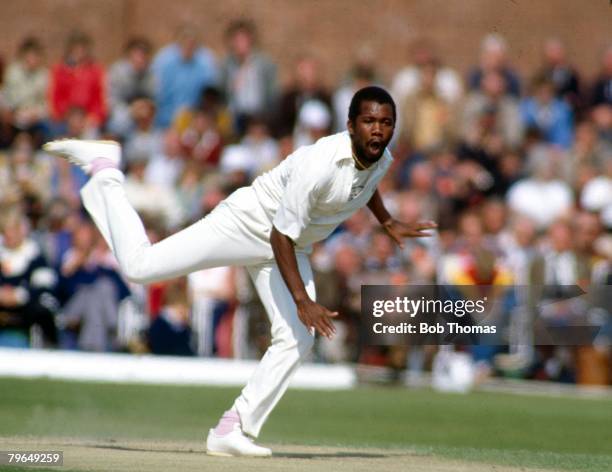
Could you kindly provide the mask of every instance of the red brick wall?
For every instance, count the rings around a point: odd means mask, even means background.
[[[326,67],[329,82],[341,77],[359,47],[368,44],[379,54],[379,63],[383,76],[387,77],[407,60],[407,45],[415,38],[426,35],[434,39],[445,62],[464,71],[477,60],[477,48],[483,34],[493,31],[503,34],[510,42],[512,59],[521,72],[531,70],[538,61],[540,41],[551,35],[557,35],[566,41],[573,62],[590,76],[596,72],[599,56],[607,41],[612,41],[611,27],[612,9],[608,0],[444,0],[306,0],[224,0],[218,1],[193,0],[0,0],[0,53],[4,58],[11,57],[19,41],[27,34],[36,34],[47,43],[49,60],[55,60],[61,53],[63,41],[68,31],[77,27],[89,32],[95,40],[97,56],[107,63],[119,55],[126,39],[135,33],[150,36],[156,46],[161,46],[170,39],[177,25],[188,19],[201,26],[203,39],[218,53],[223,53],[222,32],[230,19],[243,15],[253,18],[259,27],[262,46],[280,63],[284,78],[296,57],[307,50],[318,54]]]

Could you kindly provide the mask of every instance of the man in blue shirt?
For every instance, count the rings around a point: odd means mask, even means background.
[[[156,80],[156,97],[157,111],[156,124],[161,127],[166,128],[171,125],[176,113],[183,107],[194,107],[198,104],[202,91],[206,86],[216,85],[218,78],[218,71],[214,56],[210,50],[202,46],[198,46],[197,33],[193,27],[185,26],[178,32],[176,42],[168,45],[160,50],[154,59],[152,67]]]

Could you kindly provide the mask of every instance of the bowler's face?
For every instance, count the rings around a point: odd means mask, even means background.
[[[390,104],[381,104],[374,101],[365,101],[361,103],[361,109],[353,124],[350,120],[347,125],[353,144],[354,150],[360,159],[364,159],[369,162],[373,163],[379,160],[393,135],[395,123],[392,108]]]

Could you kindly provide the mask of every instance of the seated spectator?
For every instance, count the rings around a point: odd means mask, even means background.
[[[330,236],[324,243],[325,250],[333,257],[338,250],[343,246],[350,246],[360,253],[365,254],[370,246],[370,238],[373,225],[366,212],[362,209],[356,212],[341,225],[342,231],[337,231]]]
[[[129,290],[119,275],[115,262],[105,244],[93,225],[88,222],[82,222],[74,229],[72,248],[65,253],[61,265],[61,295],[64,302],[62,309],[62,347],[67,348],[77,348],[82,350],[102,352],[116,349],[116,334],[119,302],[129,294]]]
[[[602,56],[601,65],[601,69],[592,88],[590,104],[593,106],[604,105],[612,106],[612,45],[609,45]]]
[[[300,111],[305,103],[310,100],[315,100],[324,104],[331,117],[331,97],[325,86],[323,85],[320,74],[320,66],[318,62],[314,57],[306,55],[300,58],[295,66],[294,77],[292,83],[288,88],[284,90],[280,98],[278,109],[278,113],[273,131],[275,136],[280,137],[288,136],[293,134],[297,125]]]
[[[2,234],[2,241],[0,245],[0,332],[11,330],[20,332],[28,340],[31,326],[38,326],[41,330],[46,344],[53,345],[57,344],[57,332],[54,318],[58,308],[58,304],[55,294],[57,279],[55,271],[49,267],[38,244],[30,237],[27,219],[16,206],[3,210],[0,227]]]
[[[154,156],[161,153],[163,149],[164,132],[154,127],[155,111],[156,110],[154,101],[148,98],[138,98],[133,100],[129,108],[130,120],[132,121],[133,127],[126,139],[123,148],[123,152],[126,162],[141,158],[149,160]]]
[[[179,29],[175,42],[164,47],[157,53],[153,61],[152,68],[156,82],[156,94],[155,98],[157,107],[156,124],[163,128],[169,127],[175,119],[177,113],[183,108],[194,108],[198,105],[203,90],[209,86],[215,85],[218,79],[218,72],[213,53],[199,43],[198,31],[194,26],[188,25]]]
[[[256,116],[254,116],[249,119],[247,126],[245,135],[241,142],[254,157],[256,163],[256,167],[254,171],[254,177],[273,168],[280,162],[279,147],[275,140],[270,135],[268,126],[265,120]]]
[[[192,160],[198,163],[201,167],[210,169],[215,167],[219,164],[223,143],[221,135],[217,127],[214,112],[203,109],[199,109],[194,111],[189,125],[181,135],[180,139],[182,148],[188,160]]]
[[[52,162],[35,153],[33,138],[30,134],[22,132],[17,135],[12,146],[6,154],[0,154],[0,201],[7,203],[18,203],[23,202],[27,204],[26,212],[30,216],[33,205],[42,205],[51,198],[51,190],[49,182],[53,173]]]
[[[70,35],[66,43],[64,59],[53,66],[51,70],[49,96],[51,115],[59,135],[64,128],[70,111],[75,107],[84,110],[86,117],[86,129],[99,130],[106,118],[107,114],[103,67],[95,61],[92,55],[92,39],[84,33],[76,32]]]
[[[371,236],[371,251],[365,255],[364,265],[366,270],[376,272],[386,272],[390,274],[396,272],[400,272],[402,268],[402,262],[400,254],[393,240],[386,232],[387,231],[376,229]]]
[[[357,63],[351,69],[348,82],[337,89],[332,97],[335,127],[335,132],[340,132],[346,130],[346,125],[350,103],[352,98],[356,91],[373,83],[375,79],[375,73],[373,67],[368,64],[363,64]]]
[[[147,182],[145,178],[146,174],[147,163],[147,159],[138,159],[131,162],[128,166],[124,186],[127,197],[133,207],[139,212],[141,212],[148,217],[158,219],[163,224],[166,229],[178,228],[184,221],[184,215],[175,189],[172,187],[163,186]],[[153,194],[156,198],[150,198]]]
[[[540,230],[546,228],[554,221],[561,217],[568,215],[573,206],[573,195],[570,187],[555,175],[555,171],[559,169],[559,165],[555,161],[555,153],[550,147],[538,146],[533,149],[528,157],[529,172],[530,176],[520,180],[509,189],[507,196],[507,202],[511,210],[532,219]]]
[[[463,86],[462,81],[458,73],[450,67],[442,65],[433,45],[428,40],[419,40],[412,46],[412,63],[399,70],[392,80],[391,88],[392,94],[398,106],[398,115],[404,115],[401,104],[410,96],[414,96],[421,88],[424,69],[429,69],[429,74],[434,76],[430,79],[433,94],[449,104],[456,104],[461,98],[463,94]]]
[[[191,346],[191,329],[189,324],[190,310],[186,287],[185,279],[181,278],[168,283],[163,294],[163,305],[160,313],[151,324],[148,334],[149,348],[153,354],[183,356],[194,356]]]
[[[612,105],[608,104],[600,104],[592,109],[591,118],[595,128],[598,137],[608,149],[612,149]]]
[[[573,66],[567,61],[565,44],[558,38],[550,38],[544,42],[542,55],[543,63],[540,71],[537,75],[546,78],[554,84],[554,92],[556,97],[566,101],[575,112],[581,104],[579,85],[579,77],[577,72]]]
[[[361,308],[360,304],[362,276],[364,271],[362,258],[357,249],[349,244],[341,243],[336,250],[328,264],[322,264],[316,260],[316,253],[313,259],[313,273],[315,281],[320,290],[317,294],[318,299],[333,311],[338,312],[338,316],[334,320],[336,335],[331,339],[319,339],[317,345],[317,352],[324,362],[350,362],[356,360],[358,352],[359,330],[359,319],[361,315]],[[320,246],[314,250],[324,249]]]
[[[150,159],[146,159],[147,163],[145,175],[145,181],[151,184],[174,188],[179,184],[179,180],[185,167],[191,162],[186,160],[183,151],[178,134],[174,129],[168,129],[163,135],[163,144],[162,148],[150,154]],[[144,156],[144,153],[136,153],[132,156]],[[201,171],[201,166],[194,162],[199,171]]]
[[[71,165],[68,161],[62,159],[58,160],[54,156],[47,156],[54,161],[55,172],[51,180],[54,195],[59,196],[68,201],[73,208],[77,208],[81,206],[79,194],[80,189],[85,185],[89,178],[86,174],[80,167]],[[61,136],[66,138],[85,139],[94,139],[98,138],[98,130],[90,127],[89,128],[86,109],[78,107],[73,107],[68,110],[65,123],[61,126],[62,130]]]
[[[223,150],[219,166],[220,170],[223,175],[224,185],[230,192],[249,183],[257,167],[257,163],[255,160],[255,156],[250,153],[247,147],[240,144],[226,146]]]
[[[108,73],[109,106],[110,112],[108,129],[114,136],[123,137],[133,129],[134,121],[130,108],[131,103],[138,98],[144,98],[153,99],[155,95],[155,88],[154,77],[150,67],[152,47],[148,39],[144,38],[132,38],[125,47],[124,57],[111,66]]]
[[[295,127],[293,135],[293,142],[296,150],[299,147],[313,144],[319,139],[329,134],[330,129],[332,122],[332,117],[327,105],[319,100],[308,100],[302,104],[298,114],[298,120]]]
[[[411,150],[418,152],[426,152],[450,144],[454,137],[455,131],[455,109],[450,102],[443,97],[436,91],[435,80],[437,67],[434,63],[421,65],[419,75],[419,85],[414,91],[406,96],[400,107],[401,111],[399,141]]]
[[[461,135],[468,144],[479,142],[488,137],[496,136],[503,146],[515,149],[522,143],[523,129],[518,102],[514,96],[508,94],[503,76],[498,72],[494,70],[484,73],[479,83],[479,88],[471,92],[468,96],[463,107],[461,123]]]
[[[580,203],[583,209],[593,212],[601,213],[603,222],[608,229],[612,228],[612,157],[609,157],[605,163],[602,174],[595,176],[586,182],[582,190],[580,197]]]
[[[585,120],[577,124],[573,146],[569,152],[567,158],[563,163],[563,173],[564,179],[573,187],[575,191],[580,192],[586,181],[603,171],[605,162],[608,158],[612,158],[612,146],[608,144],[598,136],[593,122],[589,120]]]
[[[233,267],[219,267],[197,271],[188,275],[187,280],[187,286],[191,300],[193,304],[192,325],[196,338],[197,354],[203,356],[211,356],[220,350],[218,329],[223,317],[232,316],[237,304],[237,270]]]
[[[475,91],[481,88],[485,75],[490,72],[495,72],[503,77],[504,83],[504,89],[511,95],[517,99],[520,95],[520,83],[518,75],[509,64],[507,56],[507,44],[504,38],[497,34],[489,34],[482,39],[481,48],[480,64],[473,68],[468,78],[468,86],[471,91]]]
[[[521,101],[521,114],[524,125],[528,128],[536,128],[546,142],[560,147],[567,150],[571,147],[573,140],[573,114],[571,108],[564,100],[555,97],[555,82],[544,76],[538,76],[533,81],[531,95]]]
[[[71,209],[67,201],[55,196],[45,207],[44,216],[39,225],[37,233],[35,235],[36,239],[39,243],[46,258],[52,267],[59,268],[66,252],[72,247],[72,236],[74,228],[80,223],[78,211]]]
[[[194,222],[198,220],[202,217],[202,210],[201,206],[203,201],[205,188],[202,177],[201,166],[194,162],[186,162],[181,172],[178,176],[176,183],[177,187],[177,195],[187,222]]]
[[[229,52],[221,67],[221,85],[228,100],[229,107],[234,117],[234,130],[240,137],[245,133],[249,117],[257,115],[269,121],[277,96],[277,78],[276,65],[257,46],[257,32],[254,24],[246,20],[239,20],[231,22],[226,31],[226,39]]]
[[[43,47],[37,38],[27,37],[19,46],[16,61],[8,65],[4,81],[3,93],[7,105],[13,113],[13,122],[18,129],[38,133],[39,142],[46,131],[46,126],[45,122],[48,116],[47,96],[48,80],[48,70],[43,64]]]

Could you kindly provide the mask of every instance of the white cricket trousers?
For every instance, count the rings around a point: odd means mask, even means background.
[[[306,328],[298,318],[296,307],[274,259],[269,240],[270,226],[253,190],[249,187],[239,189],[222,202],[206,217],[185,229],[151,246],[141,220],[128,201],[123,186],[124,175],[116,169],[104,169],[93,176],[81,191],[84,204],[119,263],[123,274],[131,281],[144,284],[180,276],[195,271],[212,267],[234,265],[246,266],[271,322],[271,344],[233,406],[238,411],[244,432],[256,438],[265,421],[286,390],[293,373],[314,344],[314,332]],[[309,296],[315,299],[315,287],[307,254],[297,253],[299,271]]]

